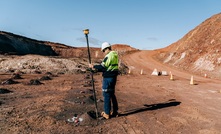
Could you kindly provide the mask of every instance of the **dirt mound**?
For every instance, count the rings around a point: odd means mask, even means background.
[[[78,69],[82,70],[87,67],[85,66],[89,63],[83,61],[79,59],[71,58],[69,59],[65,58],[53,57],[49,57],[37,55],[26,55],[22,56],[10,56],[0,57],[1,64],[0,65],[0,72],[4,73],[7,72],[12,73],[10,72],[15,72],[19,70],[20,72],[27,73],[39,74],[43,73],[50,72],[54,74],[63,73],[63,74],[68,73],[75,73]],[[81,68],[76,67],[77,63],[79,64],[79,63],[83,64]]]
[[[32,79],[27,83],[25,84],[28,85],[40,85],[44,83],[42,83],[37,79]]]
[[[220,73],[221,67],[221,39],[220,41],[221,35],[221,13],[219,13],[206,20],[188,33],[181,39],[167,47],[159,50],[158,54],[156,56],[157,59],[164,63],[178,68],[183,70],[190,71],[194,73],[202,75],[207,74],[211,77],[217,78],[221,79]]]
[[[131,51],[135,51],[140,50],[135,48],[134,48],[129,45],[125,44],[113,44],[112,47],[112,49],[121,53],[123,53]]]
[[[50,72],[46,72],[45,75],[47,75],[49,77],[58,77],[58,75],[56,75]]]
[[[14,73],[16,74],[13,74],[11,78],[14,79],[23,79],[20,74]]]
[[[0,88],[0,94],[5,94],[13,92],[9,90],[4,88]]]
[[[43,76],[38,80],[42,81],[47,80],[51,80],[53,79],[48,76]]]
[[[122,62],[121,62],[119,66],[119,72],[122,76],[123,73],[123,75],[128,74],[129,68],[129,67]]]
[[[5,85],[16,84],[20,82],[15,81],[12,79],[8,79],[4,81],[0,84]]]

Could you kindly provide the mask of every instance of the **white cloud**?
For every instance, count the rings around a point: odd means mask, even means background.
[[[147,40],[152,41],[157,41],[159,40],[155,37],[148,37]]]
[[[89,44],[92,44],[92,46],[100,47],[101,43],[101,41],[95,38],[90,37],[88,38]],[[81,42],[86,43],[86,38],[80,37],[81,38],[76,38],[77,41]]]

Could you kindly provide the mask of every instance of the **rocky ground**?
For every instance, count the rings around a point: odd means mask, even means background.
[[[87,60],[83,61],[78,59],[66,59],[49,57],[45,57],[33,55],[6,57],[1,57],[0,92],[0,130],[2,134],[15,133],[63,133],[67,134],[72,133],[109,133],[132,134],[165,133],[186,133],[215,134],[221,132],[221,104],[220,81],[217,80],[194,75],[194,85],[190,85],[190,77],[193,75],[186,72],[177,70],[158,62],[151,57],[157,53],[154,51],[138,51],[120,58],[131,70],[131,74],[119,75],[116,88],[116,94],[118,99],[120,116],[106,120],[94,119],[95,111],[94,101],[90,73],[86,71]],[[94,74],[98,110],[99,114],[103,109],[103,99],[101,89],[101,73]],[[154,76],[150,75],[155,68],[162,71],[172,72],[174,80],[170,80],[171,75],[165,76]],[[139,74],[142,69],[144,74]],[[7,61],[10,57],[10,62]],[[34,65],[33,67],[27,65]]]

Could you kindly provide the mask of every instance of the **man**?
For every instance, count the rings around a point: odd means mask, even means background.
[[[101,51],[105,53],[106,55],[101,64],[99,65],[95,65],[89,64],[89,67],[93,69],[95,69],[99,72],[103,72],[102,77],[103,75],[102,90],[102,91],[104,99],[104,112],[100,113],[102,114],[100,115],[106,119],[108,119],[111,117],[109,116],[116,117],[118,116],[118,103],[115,94],[115,87],[117,79],[118,71],[118,55],[116,51],[112,51],[111,46],[108,42],[103,42],[102,45]],[[113,110],[111,113],[111,103],[112,101]]]

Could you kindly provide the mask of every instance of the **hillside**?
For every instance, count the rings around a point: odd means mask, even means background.
[[[87,53],[87,48],[85,47],[73,47],[69,46],[59,43],[50,42],[46,41],[40,41],[11,33],[3,31],[0,31],[0,45],[1,45],[0,49],[0,53],[5,54],[14,54],[21,55],[30,54],[34,54],[48,56],[52,56],[71,57],[82,57],[86,58],[88,56]],[[124,53],[127,51],[137,50],[136,49],[124,44],[113,44],[113,49],[118,51],[120,53]],[[90,47],[91,55],[94,58],[102,58],[103,54],[100,50],[100,48],[98,48]]]
[[[2,31],[0,31],[0,45],[1,45],[0,49],[0,53],[15,54],[21,55],[28,54],[36,54],[49,56],[53,56],[58,55],[52,50],[51,46],[46,45],[45,42],[35,40],[25,37]]]
[[[176,42],[165,48],[158,50],[160,52],[156,56],[157,59],[162,62],[180,69],[201,75],[208,74],[208,76],[212,77],[213,78],[221,78],[220,74],[221,70],[221,28],[220,30],[221,24],[221,13],[219,13],[206,20],[199,25],[188,33],[182,38]]]
[[[188,33],[182,38],[176,42],[162,49],[156,50],[158,54],[154,56],[157,60],[163,63],[179,69],[197,74],[202,76],[206,74],[212,78],[216,78],[220,79],[221,77],[219,74],[221,71],[221,34],[221,13],[219,13],[206,20],[199,25]],[[66,58],[71,58],[75,57],[80,58],[87,58],[87,47],[73,47],[58,43],[51,42],[45,41],[40,41],[17,35],[8,32],[0,31],[0,53],[5,54],[14,54],[21,55],[30,54],[34,54],[46,56],[60,56]],[[114,44],[113,49],[119,52],[120,55],[130,52],[137,51],[137,49],[133,48],[128,45],[124,44]],[[92,59],[100,59],[104,56],[100,49],[101,48],[90,48],[91,54]]]
[[[11,33],[0,31],[0,54],[5,54],[0,56],[0,72],[3,73],[15,72],[19,71],[25,73],[47,72],[48,71],[55,73],[78,73],[86,70],[88,63],[88,52],[86,47],[73,47],[62,44],[45,41],[40,41],[32,39],[22,36]],[[114,44],[112,49],[118,51],[120,58],[124,54],[130,52],[137,51],[137,49],[133,48],[128,45],[124,44]],[[99,63],[105,54],[101,52],[100,48],[91,47],[90,50],[93,63]],[[121,60],[120,68],[125,74],[124,70],[125,66]]]

